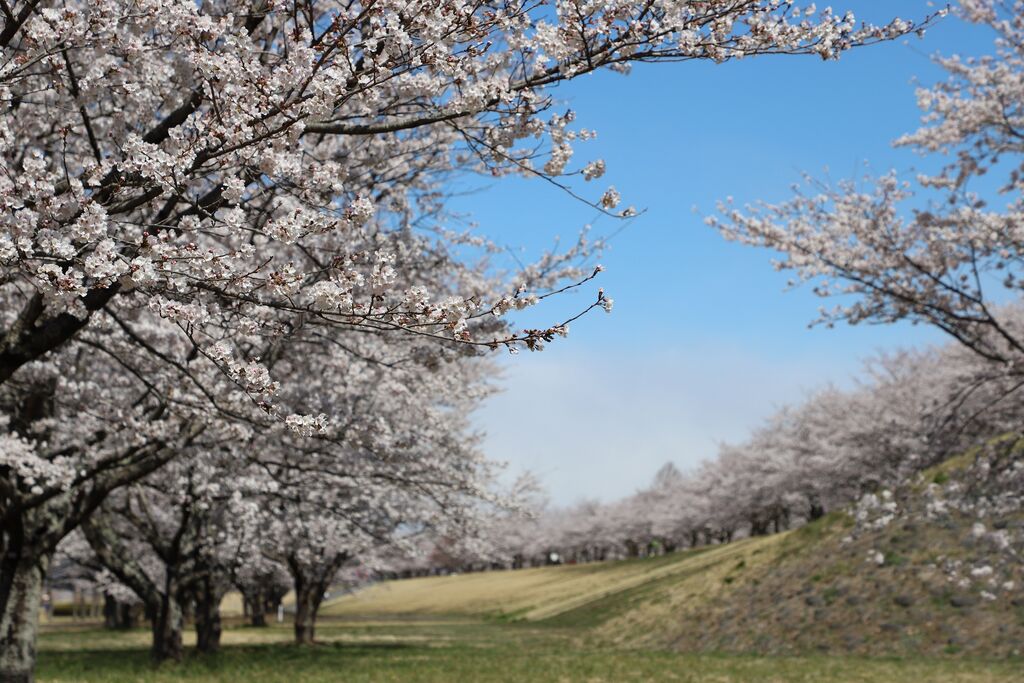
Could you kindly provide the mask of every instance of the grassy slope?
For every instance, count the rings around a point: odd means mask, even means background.
[[[818,652],[876,655],[954,655],[1019,657],[1024,649],[1024,569],[1017,544],[1024,533],[1024,510],[1013,504],[1001,510],[992,502],[998,487],[972,494],[973,508],[928,515],[926,489],[931,484],[943,484],[952,492],[970,486],[975,453],[968,453],[926,474],[919,483],[897,492],[900,514],[883,529],[853,531],[853,521],[840,513],[778,538],[755,561],[736,566],[727,577],[708,576],[703,588],[691,582],[671,583],[595,627],[595,636],[607,643],[629,647],[651,647],[695,651],[723,651],[783,654]],[[997,439],[986,445],[990,459],[1018,460],[1024,452],[1024,441]],[[980,519],[988,530],[1003,529],[1011,539],[1010,553],[997,547],[988,535],[978,536],[971,529]],[[972,576],[972,568],[995,568],[993,578]],[[884,559],[881,565],[868,560],[878,552]]]
[[[978,587],[962,589],[950,584],[934,565],[938,557],[972,553],[961,542],[959,530],[898,522],[890,528],[866,538],[843,542],[840,537],[828,536],[808,547],[795,542],[793,535],[767,566],[738,568],[728,589],[720,588],[718,597],[696,596],[684,586],[670,586],[654,599],[599,626],[598,634],[619,645],[665,647],[678,649],[753,652],[772,654],[816,651],[867,654],[967,654],[987,656],[1019,655],[1024,633],[1024,612],[1007,599],[989,602],[978,597]],[[884,553],[885,561],[881,567],[865,559],[875,548]]]
[[[981,580],[960,587],[941,570],[945,562],[962,562],[961,576],[973,567],[991,564],[1024,587],[1024,569],[970,536],[974,518],[966,513],[932,521],[909,514],[879,530],[852,534],[853,521],[838,512],[793,532],[652,559],[427,578],[383,583],[361,593],[327,603],[324,614],[347,618],[368,615],[444,615],[525,621],[544,626],[574,628],[582,642],[628,648],[773,654],[839,653],[865,655],[924,655],[1019,656],[1024,645],[1024,600],[1004,593],[995,601],[986,600],[982,591],[990,588]],[[1024,513],[1013,513],[999,522],[1010,528],[1024,528]],[[918,504],[919,491],[909,491],[901,503],[908,510]],[[881,566],[866,560],[877,551],[886,559]]]
[[[729,587],[738,566],[761,567],[773,561],[789,547],[788,533],[654,558],[579,565],[567,565],[501,572],[487,572],[444,577],[431,577],[382,583],[354,595],[345,596],[326,603],[322,609],[323,615],[343,618],[459,615],[465,617],[535,622],[539,625],[579,629],[581,634],[612,619],[648,609],[648,605],[656,605],[669,593],[687,595],[710,601],[720,591]]]
[[[625,592],[664,580],[681,581],[700,571],[713,570],[729,558],[748,553],[754,548],[772,544],[775,539],[762,539],[752,542],[640,560],[535,568],[516,571],[488,572],[442,577],[431,577],[380,583],[366,590],[328,602],[322,609],[322,614],[342,617],[366,614],[385,615],[458,615],[539,621],[607,600]]]

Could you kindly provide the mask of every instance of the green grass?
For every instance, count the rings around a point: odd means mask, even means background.
[[[835,512],[799,530],[647,559],[383,582],[359,593],[335,598],[323,606],[317,647],[295,648],[288,624],[259,629],[236,626],[225,630],[222,653],[153,669],[147,660],[148,632],[112,632],[54,620],[40,638],[39,683],[167,683],[181,681],[316,683],[329,681],[610,682],[626,681],[850,683],[885,682],[999,683],[1024,680],[1019,644],[1016,622],[1024,626],[1024,608],[1010,614],[1008,605],[981,605],[973,609],[953,609],[945,592],[929,590],[915,570],[937,551],[951,556],[960,551],[956,530],[920,526],[910,530],[895,523],[882,532],[847,543],[851,517]],[[887,548],[885,566],[864,565],[868,549]],[[232,625],[239,622],[237,598],[224,604]],[[911,607],[896,605],[897,593],[911,601]]]
[[[760,657],[729,655],[694,655],[636,650],[622,651],[588,647],[577,640],[575,631],[525,623],[505,624],[492,621],[399,619],[393,621],[324,623],[319,632],[322,644],[301,649],[287,643],[291,632],[282,626],[265,629],[234,628],[226,631],[224,651],[213,657],[190,657],[180,664],[151,668],[144,647],[145,633],[114,633],[92,630],[47,633],[42,639],[38,675],[39,683],[159,683],[185,681],[215,681],[223,683],[311,683],[376,681],[471,682],[512,681],[562,682],[569,681],[664,681],[729,683],[742,681],[775,682],[869,682],[930,681],[956,683],[998,683],[1021,680],[1019,662],[990,662],[962,659],[903,660],[832,657]]]

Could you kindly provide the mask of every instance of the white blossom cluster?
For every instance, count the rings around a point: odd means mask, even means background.
[[[988,362],[956,344],[940,348],[882,356],[866,364],[864,381],[854,390],[825,389],[809,396],[803,404],[784,408],[753,434],[749,442],[722,446],[716,458],[687,473],[666,464],[648,488],[631,497],[608,504],[586,502],[568,509],[547,509],[530,523],[508,518],[492,534],[507,566],[546,563],[553,552],[566,561],[584,561],[651,553],[785,530],[835,511],[850,515],[854,522],[843,543],[876,538],[906,519],[940,525],[955,523],[968,535],[975,521],[988,525],[978,540],[986,555],[1002,555],[1013,568],[1024,530],[991,528],[991,518],[1020,511],[1024,459],[978,460],[968,473],[932,481],[937,467],[998,433],[1016,433],[1024,404],[1012,389],[1017,382],[998,373],[993,379]],[[864,561],[884,566],[887,558],[882,548],[871,548]],[[1018,581],[1013,569],[1000,574],[986,590],[993,591],[1008,581]],[[909,486],[915,489],[909,508],[899,492]],[[1022,314],[1019,306],[1005,313],[1018,321]]]
[[[48,459],[39,457],[34,443],[16,434],[0,434],[0,467],[8,471],[14,485],[34,495],[40,495],[47,489],[63,490],[70,486],[75,474],[64,459]]]
[[[926,167],[939,169],[907,177],[892,171],[879,178],[825,183],[809,178],[790,201],[737,208],[730,201],[720,205],[720,214],[707,220],[727,238],[781,253],[775,267],[794,273],[791,283],[810,282],[816,295],[838,302],[821,310],[818,322],[885,323],[903,320],[931,324],[1012,374],[1021,366],[1024,332],[999,304],[1019,298],[1024,290],[1024,180],[1019,171],[1024,121],[1024,29],[1019,20],[1024,8],[1021,1],[972,0],[959,3],[956,11],[963,20],[985,24],[996,36],[993,54],[979,58],[935,57],[948,78],[917,90],[923,127],[894,141],[927,157]]]
[[[850,15],[779,0],[712,2],[555,0],[554,4],[305,0],[68,0],[60,2],[2,2],[0,85],[0,408],[0,512],[18,517],[0,535],[0,557],[17,559],[15,586],[38,588],[60,541],[79,526],[86,541],[68,551],[120,595],[128,588],[155,614],[154,659],[180,657],[183,613],[192,606],[202,648],[216,640],[219,597],[234,582],[254,603],[279,592],[283,575],[291,575],[298,598],[296,636],[310,641],[320,598],[339,572],[381,547],[413,549],[427,533],[471,546],[484,508],[505,505],[465,416],[490,390],[484,351],[542,349],[591,309],[611,310],[614,302],[599,289],[570,318],[519,330],[513,314],[590,283],[601,271],[591,262],[602,243],[586,238],[506,272],[496,261],[503,250],[479,234],[448,229],[452,179],[470,175],[539,177],[600,211],[620,218],[635,215],[613,187],[590,189],[606,173],[603,161],[579,159],[578,149],[596,137],[570,111],[557,112],[551,86],[599,69],[625,70],[635,61],[725,60],[771,54],[837,55],[849,48],[903,36],[931,21],[861,25]],[[0,657],[0,676],[31,677],[34,620],[2,607]]]
[[[854,518],[859,529],[875,531],[883,529],[896,519],[899,513],[899,507],[890,490],[883,490],[880,495],[869,493],[860,498],[854,507]]]

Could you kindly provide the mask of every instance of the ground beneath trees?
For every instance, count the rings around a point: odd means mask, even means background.
[[[263,629],[242,627],[225,630],[223,653],[153,670],[147,661],[146,632],[116,633],[93,629],[51,632],[42,638],[38,677],[39,683],[157,683],[181,681],[316,683],[343,680],[347,682],[377,681],[472,682],[507,681],[666,681],[732,683],[741,681],[856,682],[940,681],[954,683],[998,683],[1020,680],[1020,662],[994,662],[960,658],[932,659],[876,659],[820,656],[800,657],[758,657],[731,655],[691,655],[661,651],[617,650],[594,646],[580,640],[578,629],[515,623],[461,619],[418,619],[408,617],[384,621],[331,621],[319,630],[321,645],[303,649],[289,644],[290,630],[282,625]]]
[[[289,683],[327,681],[657,681],[972,682],[1023,681],[1024,567],[1024,440],[1015,435],[995,440],[923,475],[917,482],[791,532],[645,559],[387,582],[326,602],[318,630],[319,646],[294,648],[287,624],[260,629],[239,626],[225,630],[223,653],[154,671],[147,662],[147,631],[117,632],[49,625],[40,642],[40,682],[285,681]],[[229,599],[223,612],[238,611]]]

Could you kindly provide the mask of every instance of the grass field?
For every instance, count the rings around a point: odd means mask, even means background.
[[[323,614],[336,617],[375,615],[402,616],[455,615],[540,622],[554,620],[565,625],[591,627],[608,612],[633,604],[631,598],[665,585],[693,588],[693,592],[708,596],[734,564],[740,561],[755,564],[774,557],[786,535],[777,535],[720,546],[644,559],[534,568],[508,572],[487,572],[441,577],[430,577],[380,583],[366,590],[330,601],[322,609]]]
[[[148,634],[143,630],[127,633],[51,624],[40,639],[39,682],[88,683],[215,681],[223,683],[361,681],[487,682],[506,681],[567,682],[571,681],[814,682],[874,682],[999,683],[1024,680],[1024,661],[959,657],[877,658],[822,655],[762,657],[732,654],[689,654],[650,644],[641,636],[660,620],[681,619],[686,604],[703,604],[741,581],[742,572],[774,571],[775,563],[809,542],[813,529],[656,558],[389,582],[326,602],[318,632],[319,646],[295,648],[287,623],[262,629],[237,626],[225,629],[222,653],[153,670],[147,659]]]
[[[959,659],[939,660],[858,659],[837,657],[796,657],[774,658],[714,655],[693,655],[648,651],[619,651],[587,646],[574,630],[526,623],[513,624],[467,620],[416,620],[407,618],[390,622],[337,621],[326,624],[319,630],[321,645],[301,649],[287,643],[291,632],[282,626],[265,629],[238,628],[226,630],[222,654],[208,658],[190,658],[183,663],[154,670],[148,665],[144,633],[112,634],[95,630],[46,634],[42,640],[38,680],[43,683],[169,683],[175,681],[215,681],[223,683],[309,683],[378,681],[467,682],[511,681],[564,682],[667,681],[721,683],[746,682],[874,682],[999,683],[1022,680],[1020,662],[989,662]]]

